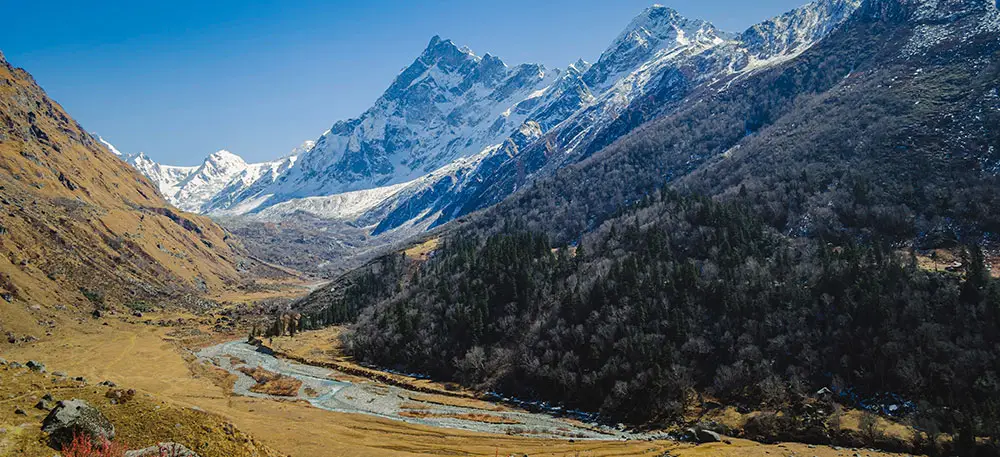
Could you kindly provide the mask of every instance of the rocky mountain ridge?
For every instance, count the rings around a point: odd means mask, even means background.
[[[491,54],[480,55],[435,36],[421,55],[405,69],[372,107],[357,119],[338,122],[292,165],[255,183],[221,187],[211,198],[192,191],[196,205],[178,201],[181,206],[216,215],[242,215],[254,220],[282,220],[299,212],[368,229],[375,236],[398,231],[396,238],[424,230],[496,203],[540,177],[593,154],[646,121],[668,112],[701,85],[736,79],[791,59],[825,36],[859,6],[859,0],[819,0],[735,34],[720,31],[706,21],[688,19],[669,8],[657,5],[646,9],[631,22],[592,65],[581,60],[560,71],[529,64],[510,67]]]

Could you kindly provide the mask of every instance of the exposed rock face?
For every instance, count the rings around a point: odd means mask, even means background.
[[[175,443],[159,443],[157,445],[138,450],[127,451],[124,457],[199,457],[198,454],[181,444]]]
[[[267,335],[268,336],[283,336],[287,335],[292,336],[299,332],[301,319],[302,315],[299,313],[284,313],[277,318]]]
[[[101,412],[83,400],[74,399],[66,401],[60,401],[44,420],[42,430],[49,434],[50,445],[58,449],[72,442],[75,436],[87,436],[96,443],[101,443],[106,440],[112,440],[115,435],[115,429],[113,425]]]
[[[717,433],[713,431],[701,428],[697,428],[695,429],[689,429],[688,432],[691,437],[698,443],[710,443],[721,442],[721,436]]]

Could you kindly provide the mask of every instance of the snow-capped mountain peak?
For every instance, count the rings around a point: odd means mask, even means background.
[[[174,166],[159,164],[141,152],[137,154],[122,153],[112,144],[98,135],[92,135],[109,150],[121,158],[151,180],[166,199],[182,210],[194,212],[206,212],[206,206],[212,201],[234,199],[242,192],[249,188],[271,184],[277,177],[287,171],[295,162],[299,154],[307,152],[314,146],[315,142],[307,141],[293,150],[291,155],[271,162],[248,164],[241,156],[224,149],[215,152],[206,157],[200,166]]]
[[[301,155],[308,152],[314,148],[317,142],[312,140],[307,140],[300,145],[293,149],[286,157],[300,156]]]
[[[534,64],[509,66],[501,59],[488,53],[480,57],[465,47],[460,47],[450,40],[435,36],[414,62],[403,70],[371,108],[357,118],[338,122],[320,138],[309,152],[304,154],[284,179],[266,192],[273,195],[268,204],[294,198],[316,195],[327,195],[407,182],[440,168],[454,160],[475,155],[491,145],[500,143],[527,119],[527,113],[514,109],[517,104],[551,85],[562,73]]]
[[[498,201],[531,180],[596,152],[642,123],[668,111],[698,87],[718,83],[717,90],[725,90],[727,82],[793,58],[826,35],[856,9],[860,0],[817,0],[808,5],[759,24],[740,34],[725,33],[706,21],[686,18],[670,8],[655,4],[634,18],[593,64],[581,59],[558,71],[535,64],[509,65],[489,52],[481,55],[440,36],[433,37],[421,53],[397,75],[382,96],[357,118],[338,121],[316,141],[296,148],[290,157],[266,164],[247,164],[233,154],[220,150],[195,170],[177,169],[171,172],[186,173],[181,183],[171,185],[174,174],[160,180],[169,198],[184,209],[223,215],[255,214],[265,218],[293,214],[298,210],[374,228],[375,235],[405,226],[414,229],[425,228]],[[136,160],[137,166],[151,169],[146,176],[166,175],[169,168]]]
[[[241,171],[247,167],[246,161],[241,157],[227,150],[223,149],[210,155],[206,158],[196,174],[202,174],[214,176],[231,176]]]
[[[596,63],[591,66],[584,77],[584,81],[595,91],[602,91],[613,84],[621,76],[633,70],[642,63],[662,52],[667,53],[675,49],[698,45],[709,46],[722,43],[725,37],[710,22],[685,18],[675,10],[661,5],[653,5],[634,18],[631,22],[602,54]]]
[[[764,60],[783,53],[799,51],[823,37],[860,5],[861,0],[817,0],[807,5],[753,26],[741,34],[740,40],[757,59]]]

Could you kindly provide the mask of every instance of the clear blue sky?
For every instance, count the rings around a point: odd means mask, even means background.
[[[281,156],[306,139],[315,139],[337,120],[358,116],[379,96],[401,69],[412,62],[435,33],[472,49],[479,55],[489,52],[511,64],[534,62],[561,68],[581,57],[592,62],[632,18],[654,0],[447,0],[273,1],[189,0],[18,1],[3,2],[4,26],[0,28],[0,48],[13,65],[23,67],[88,130],[99,132],[126,153],[144,151],[159,162],[191,166],[216,149],[228,149],[256,162]],[[689,17],[708,19],[724,30],[739,31],[759,21],[804,4],[806,0],[658,0]]]

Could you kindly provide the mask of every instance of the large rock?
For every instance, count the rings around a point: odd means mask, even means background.
[[[76,435],[89,437],[92,441],[98,444],[115,437],[115,429],[112,423],[98,410],[83,400],[74,399],[59,402],[43,421],[42,431],[49,434],[49,444],[55,448],[60,449],[65,445],[71,443]]]
[[[713,443],[721,441],[721,436],[717,433],[713,431],[704,429],[696,429],[696,437],[699,443]]]
[[[138,450],[129,451],[125,453],[125,457],[159,457],[163,456],[176,457],[198,457],[200,456],[183,445],[175,443],[159,443],[159,444]]]
[[[711,443],[720,442],[722,439],[718,433],[704,428],[697,427],[687,429],[684,438],[687,440],[699,443]]]

